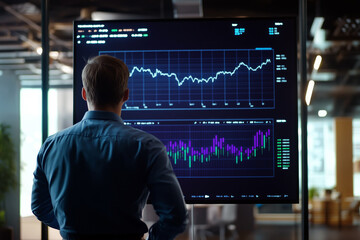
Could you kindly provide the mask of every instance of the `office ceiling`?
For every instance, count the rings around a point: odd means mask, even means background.
[[[72,87],[72,21],[79,19],[92,19],[96,18],[111,19],[165,18],[178,17],[211,17],[298,16],[298,1],[284,0],[254,0],[250,1],[224,0],[99,0],[49,0],[51,52],[50,83],[52,87]],[[309,111],[310,116],[317,116],[319,110],[328,110],[328,116],[360,116],[360,16],[357,0],[332,1],[328,0],[307,0],[308,18],[307,24],[308,34],[308,71],[309,79],[313,79],[316,83]],[[0,0],[0,71],[12,70],[18,75],[23,87],[29,87],[40,86],[40,57],[39,53],[41,45],[41,0]],[[323,60],[318,71],[313,70],[313,64],[317,55],[321,55]]]

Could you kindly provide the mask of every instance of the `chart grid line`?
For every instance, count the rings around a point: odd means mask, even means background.
[[[274,109],[275,103],[274,49],[229,49],[209,50],[205,49],[193,50],[170,50],[102,51],[98,54],[109,54],[124,60],[128,66],[130,71],[129,87],[133,97],[124,104],[123,110],[136,110],[140,109],[153,110],[181,110],[186,109],[190,110],[207,109],[205,110],[220,109]],[[167,95],[163,94],[166,86]],[[141,84],[138,78],[141,73]],[[224,92],[215,91],[220,88]],[[142,105],[138,104],[141,98]]]

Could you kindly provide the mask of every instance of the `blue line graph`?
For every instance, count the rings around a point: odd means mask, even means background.
[[[136,110],[140,109],[155,110],[223,109],[274,108],[275,104],[274,89],[274,49],[235,49],[229,50],[217,49],[215,50],[155,50],[133,51],[103,51],[98,53],[111,55],[123,60],[129,66],[130,76],[128,86],[130,90],[130,98],[124,105],[123,110]]]
[[[241,66],[245,66],[249,71],[257,71],[258,69],[262,69],[263,66],[271,62],[271,60],[270,59],[266,59],[266,61],[262,63],[258,66],[255,68],[250,67],[244,63],[242,62],[238,64],[233,71],[221,71],[217,72],[215,76],[213,76],[206,78],[207,79],[203,78],[194,77],[190,75],[181,79],[181,81],[178,77],[176,73],[163,73],[161,70],[157,69],[153,73],[151,69],[147,69],[143,67],[140,67],[134,66],[130,73],[130,77],[132,77],[135,72],[146,72],[150,74],[152,78],[156,78],[158,75],[161,76],[170,77],[168,78],[174,77],[177,82],[178,82],[178,86],[182,86],[184,82],[190,80],[194,83],[195,82],[199,83],[206,82],[204,83],[213,82],[218,79],[220,75],[228,75],[233,76],[236,72]]]

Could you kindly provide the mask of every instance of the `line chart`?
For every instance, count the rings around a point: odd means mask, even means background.
[[[178,178],[227,178],[272,177],[274,173],[274,165],[273,158],[274,154],[273,145],[273,120],[258,120],[254,121],[248,120],[235,121],[207,120],[203,121],[185,120],[177,121],[161,120],[151,122],[144,122],[134,121],[130,124],[135,127],[151,133],[163,141],[174,170]]]
[[[275,108],[274,75],[274,51],[270,48],[263,49],[238,49],[198,50],[154,50],[132,51],[102,51],[98,54],[108,54],[123,60],[128,65],[130,76],[128,86],[132,96],[124,105],[123,110],[137,110],[141,109],[154,110],[173,110],[224,109]]]
[[[164,73],[160,70],[155,68],[155,72],[152,72],[151,69],[147,69],[143,67],[137,68],[139,67],[134,66],[131,71],[130,73],[130,77],[132,77],[133,76],[135,72],[146,72],[150,74],[152,78],[156,78],[158,75],[171,78],[174,77],[178,84],[178,86],[182,86],[184,82],[190,80],[194,83],[195,82],[199,83],[206,82],[204,83],[213,82],[217,80],[220,75],[228,75],[233,76],[240,67],[242,66],[246,67],[249,71],[257,71],[258,69],[262,69],[263,66],[271,62],[271,60],[270,59],[266,59],[266,61],[262,63],[258,66],[255,68],[253,68],[249,66],[243,62],[241,62],[235,67],[233,71],[220,71],[215,74],[215,76],[211,76],[207,78],[202,78],[194,77],[190,75],[185,77],[180,80],[176,73]]]

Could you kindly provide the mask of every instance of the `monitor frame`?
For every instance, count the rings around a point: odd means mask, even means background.
[[[169,19],[129,20],[117,20],[95,21],[74,21],[74,62],[74,86],[73,90],[74,98],[74,111],[73,120],[74,124],[80,120],[76,113],[77,108],[79,99],[75,97],[80,93],[75,86],[77,80],[75,76],[75,72],[77,68],[76,53],[77,49],[76,38],[76,27],[78,24],[95,23],[107,22],[108,23],[115,23],[120,22],[126,24],[126,23],[163,22],[189,22],[196,21],[194,22],[213,21],[242,21],[238,18],[226,18],[214,19],[203,18],[199,19]],[[295,162],[297,170],[295,173],[297,175],[292,179],[296,179],[296,184],[294,184],[296,189],[297,195],[289,200],[281,198],[282,199],[263,199],[259,200],[255,199],[213,199],[210,200],[206,199],[185,199],[187,203],[191,204],[204,203],[299,203],[299,166],[298,155]],[[297,21],[296,17],[273,17],[269,18],[265,17],[263,18],[247,18],[250,20],[288,20],[292,21],[293,27],[297,29]],[[296,54],[297,50],[296,43],[297,39],[297,35],[295,35],[293,40],[294,41],[294,48],[293,50]],[[297,146],[299,141],[297,136],[296,143],[293,145],[297,152],[298,152]],[[298,119],[295,119],[296,123],[292,124],[296,127],[296,133],[298,126]],[[296,101],[296,105],[294,105],[294,111],[298,112],[297,99]],[[296,88],[296,95],[292,97],[298,99],[297,92]],[[298,71],[296,65],[296,74]],[[275,146],[273,146],[273,147],[275,152]],[[298,84],[294,83],[296,85]]]

